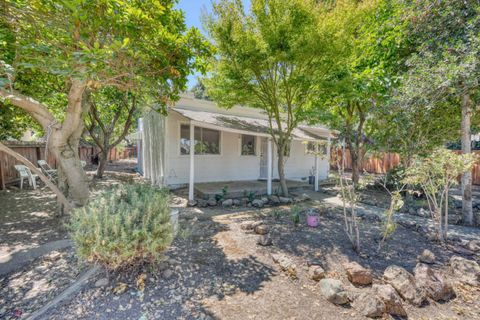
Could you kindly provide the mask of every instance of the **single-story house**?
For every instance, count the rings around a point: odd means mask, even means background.
[[[243,181],[265,181],[267,194],[272,194],[272,181],[278,178],[276,149],[270,134],[268,117],[259,109],[237,106],[227,109],[218,107],[214,102],[196,99],[191,95],[183,95],[179,101],[169,108],[167,117],[153,110],[143,118],[140,125],[141,147],[139,154],[139,169],[153,184],[170,187],[189,186],[189,199],[194,200],[195,183]],[[315,176],[315,189],[318,190],[319,180],[328,178],[331,130],[321,126],[301,125],[293,131],[291,144],[286,154],[285,171],[287,180],[304,181],[311,175]],[[191,141],[195,141],[193,153]]]

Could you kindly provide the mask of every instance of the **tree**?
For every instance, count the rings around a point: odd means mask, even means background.
[[[459,155],[447,149],[436,149],[430,157],[416,159],[416,163],[407,169],[404,183],[412,185],[420,185],[426,196],[432,216],[437,226],[437,231],[439,239],[443,242],[447,240],[448,226],[448,205],[449,189],[454,185],[458,183],[458,176],[472,169],[475,159],[472,154],[465,154]]]
[[[67,0],[61,2],[50,0],[6,0],[3,6],[2,20],[14,34],[14,57],[11,64],[2,62],[0,72],[0,97],[3,101],[26,111],[43,127],[47,137],[48,150],[57,158],[60,176],[59,183],[75,204],[82,205],[87,201],[89,193],[85,175],[78,157],[78,144],[84,128],[82,119],[88,110],[88,105],[84,103],[85,90],[96,90],[103,87],[111,87],[130,92],[148,90],[156,93],[160,103],[165,104],[170,100],[178,98],[178,92],[184,88],[187,74],[196,66],[201,66],[201,58],[208,50],[197,29],[186,30],[182,13],[172,8],[175,1],[165,1],[149,0],[140,2],[134,1],[107,0],[103,1]],[[66,90],[65,103],[59,114],[55,114],[52,107],[32,94],[28,95],[16,80],[33,73],[41,75],[40,80],[47,81],[43,84],[48,87],[52,77],[54,83],[60,82]]]
[[[402,93],[405,99],[413,100],[421,96],[427,108],[456,105],[461,115],[461,136],[462,152],[466,154],[471,153],[471,121],[475,106],[479,100],[479,90],[480,66],[479,62],[480,34],[480,5],[477,0],[457,1],[448,1],[429,0],[413,2],[409,7],[406,17],[409,27],[408,35],[417,46],[416,52],[408,61],[409,70],[404,81]],[[472,178],[470,170],[462,174],[462,188],[463,202],[462,207],[464,224],[473,225],[472,196]]]
[[[318,93],[315,87],[318,72],[322,72],[326,40],[317,31],[317,9],[314,1],[288,0],[252,0],[250,13],[246,13],[241,1],[228,0],[215,4],[212,15],[206,19],[206,25],[216,47],[216,55],[212,64],[211,77],[205,81],[210,97],[224,107],[230,107],[239,104],[262,109],[268,115],[271,137],[276,147],[277,153],[279,178],[283,194],[288,196],[288,190],[285,178],[285,154],[292,138],[292,132],[300,122],[304,121],[312,105],[313,97]]]
[[[365,1],[347,0],[337,2],[325,11],[322,18],[323,22],[321,32],[331,34],[333,44],[331,48],[332,63],[327,77],[319,80],[324,89],[319,98],[319,104],[325,104],[329,110],[329,115],[323,119],[328,121],[332,127],[340,130],[340,138],[344,139],[352,159],[352,180],[354,185],[358,187],[361,164],[371,140],[369,138],[374,131],[376,121],[373,116],[373,112],[386,101],[389,92],[395,85],[395,78],[397,73],[402,67],[402,62],[408,54],[408,41],[403,33],[403,27],[399,18],[403,8],[401,4],[396,2],[379,0]]]
[[[206,91],[207,90],[202,80],[203,79],[197,79],[197,82],[193,87],[191,91],[193,92],[195,98],[197,99],[208,100],[210,101],[211,99],[208,95]]]
[[[123,92],[113,88],[105,88],[92,93],[88,93],[89,97],[86,99],[86,103],[90,105],[88,115],[85,119],[87,129],[91,138],[100,150],[99,155],[99,161],[95,177],[102,178],[108,159],[111,150],[121,142],[130,131],[136,119],[135,115],[140,111],[138,105],[137,96],[128,92]]]

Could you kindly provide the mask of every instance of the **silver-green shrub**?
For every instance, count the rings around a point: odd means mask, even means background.
[[[148,262],[155,262],[160,258],[163,251],[171,244],[173,237],[173,232],[170,220],[169,195],[167,191],[143,184],[129,184],[115,187],[105,192],[92,201],[88,205],[73,212],[69,226],[79,257],[93,263],[98,263],[112,270],[135,266]]]

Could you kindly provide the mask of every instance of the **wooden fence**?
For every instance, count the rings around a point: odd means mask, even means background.
[[[384,153],[380,154],[372,155],[366,157],[362,162],[360,169],[361,173],[365,171],[369,173],[378,174],[383,174],[387,172],[401,163],[400,155],[395,153]],[[478,157],[477,163],[474,166],[472,170],[472,182],[476,185],[480,185],[480,150],[475,150],[477,151],[473,151]],[[331,169],[336,170],[337,157],[338,157],[338,161],[342,161],[342,151],[339,149],[335,150],[332,150],[331,154],[330,165]],[[346,152],[345,163],[345,170],[352,170],[352,162],[349,150],[347,148]]]
[[[47,161],[52,168],[56,168],[57,164],[55,159],[51,153],[45,154],[45,143],[6,142],[4,141],[3,143],[16,152],[23,156],[35,165],[37,165],[37,160],[44,160],[47,155]],[[0,151],[0,188],[5,190],[5,185],[18,181],[18,174],[13,166],[20,163],[17,160]],[[115,148],[111,150],[109,157],[109,161],[116,161],[120,159],[131,158],[136,157],[136,147],[126,147],[119,149]],[[80,159],[85,161],[89,164],[91,164],[93,158],[98,152],[95,146],[84,145],[84,146],[79,147],[79,153]]]

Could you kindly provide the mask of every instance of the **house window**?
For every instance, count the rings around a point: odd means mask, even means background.
[[[316,153],[316,143],[312,141],[308,141],[306,145],[306,149],[305,153],[311,155]]]
[[[194,137],[195,143],[195,154],[201,155],[216,154],[220,154],[220,131],[216,130],[198,127],[195,127]],[[190,125],[181,125],[180,132],[180,155],[186,155],[190,154]]]
[[[312,141],[310,141],[306,143],[306,148],[305,153],[308,154],[314,155],[317,154],[323,156],[327,155],[327,142],[325,141],[316,142]],[[316,145],[318,144],[318,154],[316,150]]]
[[[256,153],[256,140],[255,136],[249,135],[242,135],[241,138],[241,155],[255,155]]]

